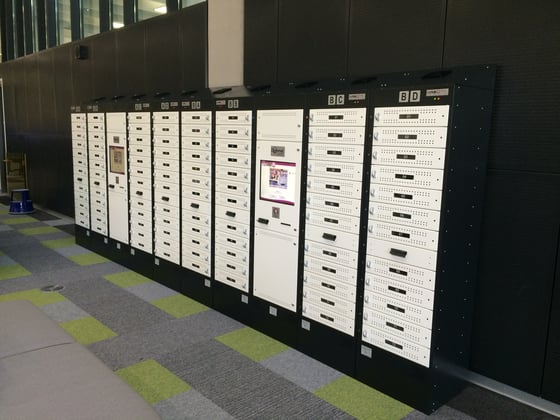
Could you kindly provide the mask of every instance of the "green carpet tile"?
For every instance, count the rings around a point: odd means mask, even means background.
[[[86,253],[77,255],[69,256],[68,258],[77,264],[81,266],[87,266],[106,262],[110,261],[108,259],[102,256],[92,252],[88,252]]]
[[[2,219],[1,221],[3,224],[10,225],[14,225],[30,223],[34,223],[38,221],[38,220],[32,217],[28,216],[11,215],[11,216]]]
[[[87,317],[78,319],[60,323],[60,326],[68,332],[78,343],[86,345],[111,338],[118,335],[93,317]]]
[[[148,402],[154,404],[189,390],[190,386],[154,360],[147,360],[119,370],[115,372]]]
[[[218,337],[215,339],[244,355],[256,362],[262,361],[288,349],[288,347],[280,342],[261,333],[249,327],[246,327]]]
[[[150,279],[146,277],[132,271],[123,271],[125,272],[116,273],[103,276],[105,279],[120,287],[125,288],[144,283],[151,281]]]
[[[199,313],[209,309],[208,307],[198,302],[183,295],[178,294],[151,301],[150,303],[167,313],[177,318],[181,318]]]
[[[41,241],[42,244],[48,248],[52,249],[56,249],[68,247],[75,245],[75,238],[73,237],[66,237],[68,238],[55,239],[43,241]]]
[[[60,230],[50,226],[44,226],[40,227],[37,227],[20,229],[19,232],[25,235],[38,235],[54,233],[60,232]]]
[[[314,394],[359,419],[370,420],[383,420],[400,419],[414,410],[412,408],[355,380],[347,376],[343,376],[337,379],[314,392]]]
[[[23,300],[27,300],[39,307],[49,304],[60,302],[66,300],[64,296],[57,292],[44,292],[39,289],[31,289],[31,290],[9,293],[0,295],[0,302],[5,301]]]
[[[29,271],[22,266],[18,264],[10,265],[0,266],[0,280],[3,280],[15,278],[27,276],[31,274]]]

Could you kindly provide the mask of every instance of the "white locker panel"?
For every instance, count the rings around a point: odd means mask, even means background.
[[[184,194],[184,192],[194,188],[199,189],[209,190],[211,187],[211,177],[204,175],[195,175],[188,173],[183,170],[181,177],[181,183],[183,187],[182,190]],[[184,170],[184,164],[183,167]]]
[[[130,200],[131,207],[133,207],[137,209],[141,209],[145,211],[146,212],[151,214],[151,201],[147,201],[146,199],[139,197],[137,198],[136,196],[132,196],[131,195]]]
[[[180,197],[171,194],[166,191],[161,190],[156,188],[154,191],[154,202],[158,205],[163,208],[174,208],[177,212],[180,205]],[[170,211],[163,210],[167,213],[170,213]]]
[[[447,127],[390,127],[376,126],[373,130],[373,146],[397,146],[401,147],[411,146],[416,147],[445,148],[447,140]]]
[[[90,157],[90,168],[93,170],[97,169],[101,170],[105,170],[106,167],[105,160],[95,159],[91,159]]]
[[[156,237],[154,244],[154,254],[158,257],[176,264],[180,264],[180,260],[179,245],[171,241],[164,239],[160,239]]]
[[[427,329],[431,329],[432,327],[433,311],[428,309],[401,301],[384,295],[372,293],[368,295],[367,302],[364,302],[364,321],[372,320],[376,313],[380,312],[385,313],[393,317],[398,318],[411,323],[419,325]]]
[[[224,140],[231,140],[235,139],[242,140],[251,140],[252,136],[252,129],[251,125],[243,126],[221,125],[216,125],[216,139],[221,139],[221,143]]]
[[[104,154],[106,153],[106,147],[105,143],[99,142],[95,142],[91,141],[89,142],[89,146],[88,148],[90,153],[97,152]]]
[[[222,244],[216,244],[215,253],[216,259],[221,258],[228,258],[235,261],[239,264],[247,264],[248,260],[248,251],[236,249]]]
[[[152,253],[152,242],[151,240],[147,240],[143,238],[131,237],[131,241],[130,242],[131,246],[135,248],[143,251],[148,253]]]
[[[232,110],[230,111],[216,111],[215,115],[216,121],[215,120],[216,125],[222,125],[226,124],[231,125],[251,125],[252,121],[252,111],[248,110]]]
[[[365,328],[371,327],[384,332],[416,344],[429,348],[431,343],[431,330],[402,320],[388,315],[382,312],[375,312],[371,318],[367,312],[363,316]]]
[[[216,143],[215,147],[217,152],[232,153],[248,155],[250,156],[251,150],[251,144],[250,140],[234,139],[222,139],[216,138]]]
[[[98,217],[93,217],[91,223],[91,230],[92,230],[101,235],[106,236],[107,236],[107,228],[106,221]]]
[[[85,158],[76,158],[75,160],[74,158],[73,165],[76,166],[87,167],[87,159]]]
[[[336,144],[317,144],[309,145],[308,150],[308,156],[310,159],[341,162],[348,162],[363,163],[363,153],[364,149],[362,145],[347,145],[338,143]]]
[[[416,168],[373,165],[371,169],[371,182],[378,184],[385,184],[399,186],[412,187],[441,190],[442,189],[444,172],[440,169],[420,169]]]
[[[151,120],[150,116],[150,112],[129,112],[128,114],[128,118],[129,124],[150,124]]]
[[[359,234],[360,221],[358,217],[349,216],[312,209],[306,209],[306,219],[307,223],[325,228],[326,229],[333,229],[355,234]]]
[[[183,175],[204,176],[211,176],[211,164],[201,163],[185,162],[182,166],[182,171]]]
[[[365,281],[364,302],[366,302],[366,298],[369,299],[371,294],[382,294],[398,300],[423,307],[432,311],[434,302],[434,291],[414,286],[409,284],[394,280],[366,275]]]
[[[103,184],[99,181],[93,181],[94,186],[90,187],[92,203],[94,199],[104,200],[102,201],[104,202],[106,198],[106,191]],[[97,187],[97,184],[101,184],[101,187]]]
[[[235,235],[229,234],[229,232],[218,232],[216,229],[216,236],[215,241],[217,244],[221,244],[226,246],[244,251],[249,251],[249,239],[247,238]]]
[[[355,181],[362,182],[362,164],[347,163],[341,162],[335,162],[331,161],[327,162],[318,160],[309,159],[308,164],[308,177],[319,177],[332,178],[338,181],[344,180],[347,181]]]
[[[156,223],[154,230],[154,237],[162,239],[160,240],[168,239],[178,243],[180,240],[180,233],[177,229],[166,226],[161,225]]]
[[[155,148],[160,147],[175,148],[178,150],[180,144],[178,135],[166,135],[166,133],[160,134],[154,131],[153,142]]]
[[[148,135],[140,135],[130,134],[129,137],[129,147],[140,146],[150,147],[151,145],[151,137],[148,133]]]
[[[372,202],[369,208],[369,216],[371,220],[378,220],[382,222],[391,223],[425,229],[435,230],[439,229],[440,211],[420,209],[412,207],[404,207]]]
[[[179,172],[156,168],[155,170],[154,168],[154,175],[153,177],[154,181],[159,181],[169,183],[177,183],[177,185],[180,181],[180,176]]]
[[[370,200],[374,202],[380,202],[389,204],[416,207],[438,211],[441,209],[441,191],[403,187],[399,187],[375,184],[372,184],[370,190]]]
[[[171,125],[179,123],[179,112],[173,111],[164,112],[160,111],[152,112],[152,119],[154,124],[167,125]]]
[[[216,205],[223,206],[227,206],[232,208],[244,210],[249,211],[250,203],[248,199],[244,197],[231,194],[220,193],[215,193],[215,201]]]
[[[357,280],[357,270],[354,268],[336,264],[322,260],[307,256],[304,259],[305,273],[315,273],[329,279],[338,280],[348,283],[356,284]]]
[[[243,263],[239,263],[233,260],[225,258],[220,258],[215,260],[215,270],[232,275],[236,278],[248,282],[248,273],[247,264]]]
[[[248,155],[243,155],[228,153],[220,152],[216,152],[216,163],[217,165],[233,167],[246,168],[251,168],[251,157]]]
[[[90,146],[91,146],[93,142],[94,144],[98,143],[102,143],[104,146],[105,140],[105,136],[104,131],[105,130],[89,132],[92,130],[88,130],[88,138]]]
[[[82,202],[87,204],[89,210],[89,196],[87,192],[83,192],[75,188],[74,191],[75,202]]]
[[[367,254],[398,262],[424,268],[435,271],[437,262],[437,252],[430,250],[399,244],[392,242],[384,241],[372,238],[368,238],[367,249]]]
[[[132,157],[136,157],[136,156],[141,158],[148,159],[148,161],[151,157],[151,149],[149,145],[141,144],[129,144],[129,153],[131,160],[130,164],[134,163],[132,161]]]
[[[106,126],[107,132],[116,133],[126,133],[126,125],[127,127],[126,118],[126,112],[106,112]]]
[[[105,180],[106,178],[106,172],[103,170],[96,169],[92,169],[89,177],[98,180]]]
[[[161,160],[165,160],[165,161],[169,160],[178,161],[180,158],[177,148],[163,147],[157,147],[155,148],[154,149],[154,161]]]
[[[76,163],[76,159],[80,162],[85,161],[87,158],[87,150],[86,150],[79,148],[74,148],[72,153]]]
[[[145,178],[134,177],[130,179],[130,193],[131,197],[136,196],[139,198],[143,198],[147,200],[151,200],[152,195],[152,191],[151,189],[152,185],[150,180]]]
[[[434,290],[435,282],[435,271],[423,268],[422,268],[368,255],[366,257],[366,273],[378,276],[381,276],[400,281],[431,290]]]
[[[342,248],[357,252],[359,245],[359,239],[358,235],[352,233],[332,230],[324,226],[315,226],[307,224],[306,229],[306,239],[310,240],[322,245],[333,246],[331,247]]]
[[[182,235],[190,237],[197,237],[203,239],[211,239],[211,234],[209,226],[204,226],[196,224],[188,223],[183,223],[182,228]]]
[[[198,150],[186,149],[182,149],[181,156],[182,160],[188,164],[191,162],[197,163],[198,162],[202,162],[207,164],[211,162],[212,158],[212,155],[210,151],[204,150],[202,151]]]
[[[257,138],[260,140],[283,141],[287,142],[292,141],[301,142],[303,133],[303,109],[286,109],[282,110],[277,109],[273,110],[257,110]]]
[[[250,186],[247,182],[241,181],[232,181],[228,180],[226,181],[217,182],[215,188],[217,193],[218,192],[226,194],[233,194],[239,196],[246,197],[248,200],[250,197]]]
[[[198,260],[188,256],[183,255],[182,266],[198,273],[205,276],[210,276],[210,264],[207,262],[202,262]]]
[[[151,133],[151,126],[148,124],[129,124],[129,138],[133,136],[144,135],[150,135]]]
[[[216,178],[219,179],[235,181],[249,181],[251,178],[251,173],[250,169],[244,168],[238,168],[222,166],[216,166],[215,168]]]
[[[88,195],[89,189],[88,185],[87,184],[77,183],[79,184],[74,184],[74,189],[75,193],[78,193]]]
[[[151,168],[147,166],[145,167],[139,167],[136,165],[131,165],[130,169],[129,167],[129,172],[131,177],[136,177],[148,179],[151,179],[152,172]]]
[[[331,125],[338,126],[348,125],[351,126],[366,126],[366,108],[340,108],[336,109],[332,108],[333,109],[311,109],[309,112],[309,126],[329,126]]]
[[[186,247],[183,247],[182,260],[185,267],[185,263],[192,262],[196,262],[204,266],[210,267],[210,262],[211,260],[209,251],[196,248],[191,248],[186,251]]]
[[[212,120],[212,111],[181,111],[181,120],[183,125],[202,124],[210,124]]]
[[[140,218],[135,218],[131,216],[131,222],[130,224],[131,232],[139,232],[144,233],[144,235],[150,234],[150,238],[151,236],[152,229],[152,225],[151,221]]]
[[[321,194],[334,195],[345,198],[361,200],[362,190],[362,186],[361,182],[339,180],[314,177],[310,177],[307,181],[307,194]]]
[[[76,224],[90,230],[89,213],[81,212],[82,211],[78,212],[77,213],[75,219],[75,224]]]
[[[372,150],[372,164],[377,165],[399,166],[435,169],[443,169],[445,160],[445,149],[431,148],[422,148],[384,147],[374,146]]]
[[[415,106],[393,107],[376,107],[374,110],[374,127],[383,126],[417,126],[430,126],[447,127],[449,114],[449,105],[436,105],[432,106]]]
[[[212,134],[212,126],[209,124],[203,125],[199,124],[195,125],[188,124],[190,125],[182,125],[181,129],[181,133],[184,142],[186,137],[203,138],[210,138]]]
[[[183,188],[182,193],[183,201],[191,199],[200,202],[205,202],[209,203],[211,200],[211,193],[210,189],[188,188]]]
[[[314,257],[332,263],[344,265],[353,269],[357,269],[358,254],[359,253],[338,247],[321,244],[310,240],[306,240],[304,248],[306,257]]]
[[[228,271],[224,271],[216,267],[214,276],[215,280],[219,281],[230,286],[246,292],[248,289],[248,281],[242,277],[239,277],[232,273]]]
[[[174,172],[178,174],[179,174],[180,168],[179,160],[176,160],[169,157],[165,157],[167,158],[159,158],[154,159],[154,169],[159,170]]]
[[[335,312],[354,320],[355,314],[355,302],[337,298],[330,295],[304,285],[303,292],[303,302],[312,304],[320,308]]]
[[[370,328],[364,328],[362,334],[362,340],[366,342],[381,348],[399,356],[412,361],[428,368],[430,364],[430,350],[427,348],[407,341],[386,333]]]
[[[323,309],[304,301],[302,309],[302,314],[303,316],[313,320],[349,335],[354,336],[354,318],[351,319],[337,313]]]
[[[148,223],[150,227],[152,224],[152,216],[151,203],[146,201],[141,201],[137,202],[131,200],[130,215],[131,220],[137,221],[138,220],[142,220]],[[138,203],[143,203],[139,206]]]
[[[150,155],[146,156],[130,155],[129,160],[131,169],[132,168],[140,168],[151,169],[151,159]]]
[[[183,201],[183,209],[189,209],[191,212],[201,214],[210,214],[212,208],[211,204],[209,200],[204,200],[192,198],[185,198]]]
[[[111,192],[109,194],[108,206],[109,222],[109,231],[110,237],[124,243],[128,243],[128,235],[129,231],[128,222],[128,199],[126,194]]]
[[[215,230],[221,232],[228,233],[239,236],[249,239],[249,234],[250,230],[248,225],[244,223],[241,223],[229,220],[225,220],[220,218],[215,218]]]
[[[85,122],[86,120],[86,113],[71,113],[71,123],[81,122]]]
[[[332,296],[352,302],[355,302],[356,294],[356,284],[350,284],[348,283],[325,278],[315,273],[306,273],[304,275],[304,287],[310,287]]]
[[[75,141],[85,141],[87,138],[87,132],[84,130],[77,131],[73,129],[72,130],[72,139]]]
[[[86,214],[89,214],[90,205],[88,200],[80,199],[76,199],[74,200],[75,206],[75,210],[78,211],[83,211],[85,215]]]
[[[183,223],[191,222],[192,223],[196,223],[201,225],[210,226],[211,220],[211,214],[205,214],[190,210],[190,208],[183,208],[182,211]],[[216,222],[220,219],[216,219]]]
[[[183,238],[182,242],[185,249],[196,249],[201,250],[206,252],[210,252],[211,246],[211,241],[203,238],[197,237],[186,237],[188,238]]]
[[[435,231],[385,223],[376,221],[369,221],[368,228],[369,237],[403,244],[437,251],[439,233]]]
[[[154,181],[154,192],[156,192],[160,194],[164,194],[167,196],[171,195],[172,196],[177,196],[177,198],[180,194],[180,188],[179,184],[171,182],[163,182],[159,179]]]
[[[347,126],[340,127],[336,126],[328,127],[309,126],[309,144],[320,143],[334,143],[338,144],[355,145],[364,144],[365,134],[365,127],[361,126],[357,127]]]
[[[104,150],[101,151],[95,150],[91,151],[89,157],[90,161],[95,160],[103,161],[104,163],[106,156],[106,154]]]
[[[182,140],[182,144],[183,150],[204,151],[210,151],[212,148],[211,138],[186,138],[183,136]]]
[[[168,225],[179,226],[179,220],[180,214],[178,206],[171,205],[166,202],[163,203],[156,200],[154,200],[154,216],[162,221]]]
[[[334,195],[325,195],[312,193],[308,192],[306,200],[308,208],[312,208],[320,210],[332,211],[334,213],[349,215],[356,217],[360,217],[360,200],[341,197]]]
[[[103,217],[105,218],[107,214],[107,208],[106,210],[105,206],[100,206],[95,203],[92,203],[90,207],[92,216],[94,215],[98,216]]]
[[[72,144],[73,150],[81,150],[88,151],[87,142],[85,139],[85,135],[84,133],[84,138],[82,139],[77,140],[75,139],[72,140]]]
[[[90,206],[95,206],[99,208],[105,208],[107,203],[106,204],[106,200],[104,197],[102,198],[97,197],[96,192],[95,190],[92,190],[92,195],[90,203]]]
[[[93,123],[104,122],[105,120],[105,114],[103,113],[89,113],[88,112],[87,117],[88,122]]]

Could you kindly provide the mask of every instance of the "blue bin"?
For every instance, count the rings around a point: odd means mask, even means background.
[[[9,210],[9,214],[29,214],[35,212],[32,201],[30,198],[30,191],[27,189],[15,189],[11,191],[10,207]]]

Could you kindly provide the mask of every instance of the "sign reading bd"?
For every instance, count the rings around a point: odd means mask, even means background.
[[[406,90],[404,91],[399,91],[399,103],[405,103],[410,102],[414,103],[416,102],[420,102],[421,95],[421,91],[419,90],[412,90],[410,91]]]

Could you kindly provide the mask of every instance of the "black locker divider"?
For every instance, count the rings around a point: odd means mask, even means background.
[[[241,87],[225,88],[211,93],[186,92],[180,97],[165,96],[129,101],[100,101],[79,109],[95,112],[147,109],[153,111],[172,110],[179,112],[211,111],[212,146],[211,229],[210,275],[206,275],[138,249],[115,241],[82,226],[76,226],[76,242],[125,265],[338,369],[426,413],[432,412],[461,390],[463,370],[468,368],[471,323],[487,151],[495,69],[489,66],[445,71],[382,75],[353,83],[343,80],[326,83],[303,84],[300,88],[264,86],[251,91]],[[376,146],[377,107],[396,107],[391,121],[416,120],[423,111],[417,107],[449,103],[444,155],[436,155],[446,163],[442,170],[441,217],[430,225],[439,238],[434,290],[433,315],[427,325],[431,326],[427,350],[428,358],[420,363],[408,360],[397,340],[414,345],[414,337],[402,340],[404,316],[391,321],[394,311],[414,310],[415,303],[405,302],[400,306],[389,299],[384,313],[379,305],[366,307],[366,295],[387,298],[382,292],[367,291],[371,278],[369,243],[375,243],[378,226],[389,223],[373,216],[371,203],[380,202],[371,198],[370,181],[382,167],[417,167],[415,144]],[[254,277],[256,184],[257,110],[303,109],[303,132],[300,201],[296,310],[292,311],[253,295]],[[347,117],[340,109],[363,109],[363,138],[353,150],[347,142],[338,140],[344,135],[329,129],[320,132],[333,147],[314,147],[313,152],[342,163],[344,154],[362,150],[361,173],[349,190],[360,201],[331,214],[357,213],[358,228],[354,241],[359,245],[346,259],[356,274],[355,299],[345,303],[353,307],[352,334],[336,329],[329,313],[339,316],[343,307],[330,311],[328,305],[335,307],[336,299],[318,299],[326,304],[313,316],[303,310],[311,302],[305,293],[306,259],[321,261],[321,247],[307,255],[306,233],[317,228],[316,222],[306,220],[309,209],[314,209],[309,191],[317,193],[317,186],[310,187],[311,128],[324,127],[308,123],[312,114],[335,121]],[[217,216],[218,206],[217,188],[227,192],[217,173],[217,152],[246,147],[235,155],[249,158],[251,169],[247,173],[250,215],[243,235],[250,241],[247,253],[247,285],[216,280],[217,270],[229,271],[216,256],[217,239],[222,233],[215,225],[219,222],[224,230],[241,228],[238,222],[222,223]],[[400,244],[411,237],[404,228],[414,227],[402,211],[383,209],[397,228],[389,232],[390,254],[402,258],[408,254]],[[394,169],[380,186],[402,185],[416,178]],[[338,276],[335,283],[353,271],[336,271],[342,264],[338,261],[334,266],[325,265],[324,278]],[[219,207],[226,220],[235,218],[235,210],[227,205]],[[222,252],[241,249],[235,241],[222,243]],[[326,206],[342,206],[343,202],[321,195]],[[408,275],[404,270],[394,268],[385,277]],[[410,188],[427,188],[419,175]],[[336,190],[335,181],[320,182],[322,188]],[[239,127],[244,128],[245,136],[240,143],[235,140]],[[370,334],[382,334],[383,342],[370,342]],[[418,319],[404,324],[413,329],[420,326]],[[333,237],[327,231],[319,230],[315,237]],[[418,138],[404,133],[399,139],[408,141]],[[326,246],[324,255],[331,257],[335,248]],[[367,319],[366,312],[380,315],[378,320]],[[246,118],[244,124],[227,124],[238,118]],[[395,192],[394,198],[404,199],[407,193]],[[407,292],[405,281],[403,289],[388,289],[402,294]],[[399,115],[398,109],[404,105],[411,110]],[[383,328],[393,327],[395,340]],[[245,184],[232,180],[233,189]],[[219,131],[226,141],[218,145]],[[179,197],[180,207],[185,210],[184,198]],[[220,156],[227,169],[230,160]],[[328,174],[327,180],[344,179]],[[188,236],[182,232],[182,248]],[[179,154],[186,143],[180,139]],[[378,159],[389,159],[389,163],[379,163]],[[349,229],[339,227],[340,235]],[[179,172],[186,168],[181,160]]]

